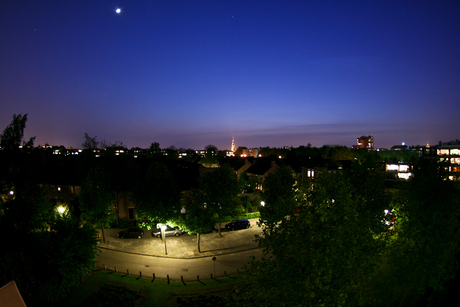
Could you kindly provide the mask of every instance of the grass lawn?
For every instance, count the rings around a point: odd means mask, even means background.
[[[175,296],[191,296],[210,293],[220,293],[231,290],[237,284],[245,281],[242,274],[215,279],[191,282],[183,283],[180,281],[170,281],[169,285],[166,280],[162,280],[121,274],[109,271],[94,271],[67,299],[66,306],[88,306],[91,302],[87,300],[90,295],[96,292],[103,285],[120,286],[128,293],[127,289],[140,293],[134,306],[175,306]],[[98,306],[113,306],[107,299],[107,305],[94,305]],[[124,306],[120,300],[116,306]]]

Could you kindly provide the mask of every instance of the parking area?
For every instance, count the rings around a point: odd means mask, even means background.
[[[137,254],[163,257],[178,258],[189,258],[202,257],[258,248],[257,244],[254,240],[256,234],[260,234],[260,229],[257,225],[258,219],[250,219],[251,227],[248,229],[229,231],[225,229],[225,223],[222,223],[221,236],[217,233],[210,233],[201,235],[201,249],[202,253],[198,253],[197,244],[197,235],[192,235],[184,234],[178,237],[166,237],[166,247],[161,238],[151,237],[151,231],[144,229],[144,236],[140,239],[131,238],[129,239],[121,239],[117,237],[117,233],[122,229],[105,229],[105,233],[106,243],[99,242],[100,249],[108,249]]]

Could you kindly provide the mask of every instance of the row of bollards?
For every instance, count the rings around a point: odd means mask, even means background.
[[[152,278],[153,276],[152,282],[156,279],[155,273],[151,273],[153,274]],[[170,278],[168,274],[167,277],[167,283],[170,284]],[[183,276],[181,276],[181,280],[184,285],[186,285],[185,280],[184,282]],[[116,267],[114,267],[114,272],[117,273],[118,273],[118,268]],[[212,278],[213,280],[215,276],[215,272],[214,275],[214,277],[212,273],[210,275],[211,280]],[[128,268],[126,271],[126,275],[130,275],[129,270]],[[139,277],[142,277],[142,271],[139,271]],[[107,270],[107,267],[104,263],[103,268],[105,270]],[[197,275],[197,281],[200,282],[199,275]],[[237,274],[239,274],[240,273],[238,267],[237,270]],[[225,270],[224,272],[224,276],[227,276],[227,274]]]

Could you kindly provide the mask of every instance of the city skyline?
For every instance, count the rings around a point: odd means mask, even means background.
[[[10,1],[2,6],[0,31],[2,68],[0,72],[0,130],[11,122],[13,114],[29,114],[24,138],[36,136],[35,146],[46,144],[80,148],[86,132],[100,141],[122,142],[125,146],[146,148],[157,141],[163,149],[168,147],[201,149],[210,143],[221,149],[229,149],[233,137],[237,146],[256,147],[305,146],[309,143],[316,147],[331,144],[352,146],[361,135],[374,135],[376,148],[390,148],[403,142],[409,145],[423,145],[459,139],[458,115],[460,111],[460,19],[460,3],[456,1],[421,3],[416,1],[338,2],[320,1],[153,1],[120,2],[104,1],[79,3],[55,1],[26,2]]]

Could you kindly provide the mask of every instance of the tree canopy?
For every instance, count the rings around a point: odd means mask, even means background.
[[[101,228],[104,242],[105,240],[104,228],[114,216],[115,211],[111,208],[116,201],[116,195],[111,189],[108,175],[100,168],[95,168],[90,170],[82,184],[81,192],[79,196],[80,208],[83,213],[83,218],[90,223]]]
[[[149,227],[156,223],[166,223],[175,219],[180,212],[180,192],[176,181],[167,165],[160,161],[155,161],[150,163],[144,177],[140,177],[140,181],[134,188],[131,197],[136,206],[136,210],[139,221],[151,223],[147,226]]]
[[[23,144],[24,130],[26,125],[27,119],[27,114],[21,115],[23,114],[17,114],[19,115],[14,114],[13,117],[12,122],[5,128],[3,132],[0,136],[0,147],[6,149],[14,150],[19,148],[19,146],[24,145],[25,147],[29,146],[33,146],[33,143],[36,137],[31,137],[28,141]]]
[[[239,186],[236,174],[229,165],[225,164],[225,165],[203,175],[200,179],[200,189],[203,193],[204,203],[206,204],[206,208],[216,215],[219,223],[219,235],[223,216],[233,216],[236,214],[239,203],[237,198],[239,191]]]

